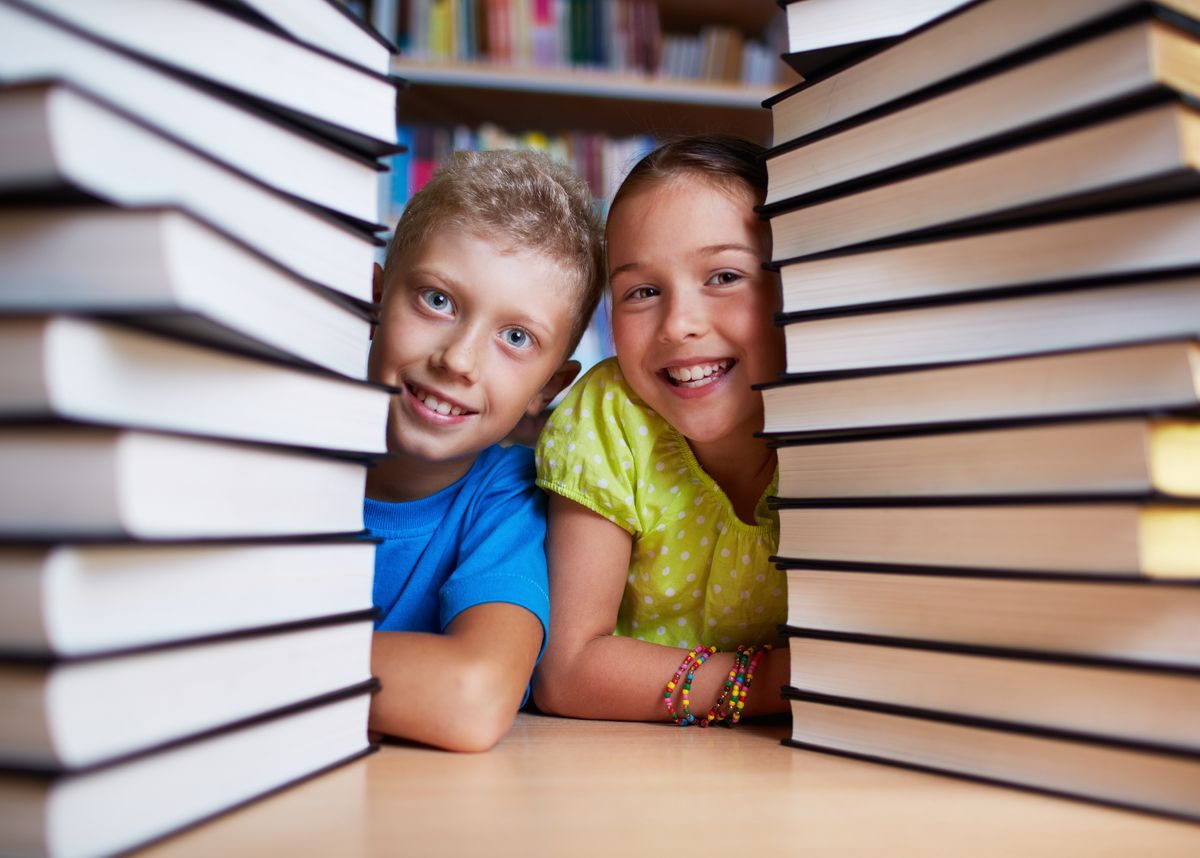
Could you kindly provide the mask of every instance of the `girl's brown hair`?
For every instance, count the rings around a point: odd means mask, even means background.
[[[767,189],[767,171],[762,159],[766,148],[751,141],[731,135],[715,133],[674,138],[663,143],[636,164],[619,187],[610,204],[610,212],[623,200],[647,188],[685,173],[698,173],[719,185],[749,191],[756,204],[761,204],[765,200]]]

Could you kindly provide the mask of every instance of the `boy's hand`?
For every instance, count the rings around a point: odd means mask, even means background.
[[[522,701],[541,646],[543,632],[540,620],[526,608],[507,603],[486,603],[466,609],[451,621],[444,634],[405,632],[376,632],[373,639],[371,667],[383,686],[371,703],[369,730],[458,751],[487,751],[507,732]]]

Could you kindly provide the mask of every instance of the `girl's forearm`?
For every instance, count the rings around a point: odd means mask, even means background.
[[[664,689],[687,654],[685,650],[612,635],[594,637],[576,647],[568,658],[561,653],[548,654],[539,668],[534,698],[541,710],[562,716],[604,720],[665,721],[670,719],[664,701]],[[790,666],[787,650],[773,650],[765,655],[757,666],[743,715],[758,715],[786,711],[788,705],[780,698],[780,687],[787,684]],[[690,695],[690,712],[698,718],[706,715],[720,696],[735,659],[733,652],[721,652],[709,658],[694,674]],[[681,695],[677,688],[673,697],[677,713],[681,708]]]

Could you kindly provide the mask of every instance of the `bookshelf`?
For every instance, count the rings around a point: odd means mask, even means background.
[[[774,86],[752,86],[612,73],[590,68],[531,68],[477,63],[418,61],[401,55],[393,60],[393,72],[411,83],[399,96],[398,111],[406,121],[442,125],[493,123],[513,132],[537,130],[553,133],[567,131],[599,132],[615,137],[647,133],[721,131],[739,134],[766,142],[771,128],[770,112],[761,108],[761,101],[798,79],[790,76]],[[759,38],[782,12],[773,0],[744,0],[734,3],[706,0],[659,0],[660,22],[664,33],[695,33],[709,23],[735,27],[749,38]]]

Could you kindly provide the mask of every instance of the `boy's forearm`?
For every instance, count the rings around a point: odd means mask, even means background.
[[[542,628],[538,619],[526,609],[506,603],[490,603],[469,608],[453,620],[444,634],[405,632],[375,632],[372,648],[372,672],[383,685],[371,703],[369,729],[455,751],[484,751],[491,747],[507,732],[520,705],[541,644]]]

